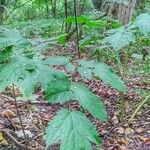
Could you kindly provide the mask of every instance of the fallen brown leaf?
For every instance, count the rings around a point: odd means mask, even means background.
[[[117,128],[117,131],[116,132],[120,134],[124,134],[125,133],[125,129],[121,127]]]
[[[2,116],[5,117],[10,117],[8,118],[16,117],[16,114],[12,111],[8,109],[6,110],[5,110],[2,112],[1,113]]]
[[[128,145],[129,143],[127,139],[121,138],[117,140],[117,143],[120,145]]]
[[[145,131],[145,129],[143,128],[138,128],[135,130],[137,133],[141,133]]]
[[[128,135],[132,134],[134,131],[134,130],[130,128],[126,128],[125,130],[125,134]]]

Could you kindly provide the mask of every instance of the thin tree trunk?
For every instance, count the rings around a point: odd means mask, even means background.
[[[56,16],[56,0],[51,0],[52,12],[53,17],[55,18]]]
[[[68,15],[68,9],[67,4],[67,0],[64,0],[64,5],[65,11],[64,9],[65,13],[65,19],[67,19]],[[68,28],[68,24],[65,22],[64,21],[65,25],[65,31],[67,34]]]
[[[49,16],[49,7],[48,2],[49,1],[45,0],[46,9],[47,15],[47,19]]]
[[[5,8],[5,0],[1,0],[0,5],[0,25],[3,21],[4,14]]]

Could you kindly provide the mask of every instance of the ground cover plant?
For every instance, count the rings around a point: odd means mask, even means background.
[[[112,0],[104,1],[88,0],[84,1],[72,0],[55,0],[11,1],[3,0],[0,4],[0,79],[0,149],[31,149],[69,150],[124,149],[150,149],[149,118],[150,82],[149,78],[150,68],[150,22],[149,1],[124,0]]]

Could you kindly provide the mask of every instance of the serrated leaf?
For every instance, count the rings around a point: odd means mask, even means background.
[[[135,41],[135,37],[133,33],[132,32],[125,29],[125,27],[121,27],[121,28],[110,30],[108,31],[109,35],[108,37],[104,38],[103,43],[108,44],[116,51],[118,51],[122,49],[124,47],[129,45],[130,43]]]
[[[44,60],[44,64],[52,66],[65,65],[69,63],[69,59],[65,58],[67,57],[61,56],[52,56],[48,57],[48,58]]]
[[[60,141],[60,150],[92,150],[92,149],[91,145],[89,141],[90,141],[98,145],[100,142],[98,135],[95,130],[94,127],[81,112],[75,111],[71,112],[71,111],[65,109],[58,112],[58,113],[51,122],[49,122],[48,126],[45,131],[46,149],[48,149],[48,147]]]
[[[130,28],[137,28],[135,27],[139,28],[140,31],[147,36],[149,33],[150,35],[150,14],[146,13],[143,13],[139,15],[133,23]]]
[[[75,83],[71,85],[71,89],[74,94],[75,99],[78,100],[79,104],[85,109],[89,111],[91,115],[95,116],[94,117],[99,119],[103,121],[106,121],[107,115],[107,114],[103,105],[100,100],[96,95],[92,93],[85,87],[80,85],[81,84],[75,84]]]
[[[61,44],[65,44],[67,35],[66,33],[61,35],[60,35],[56,37],[57,42]]]
[[[80,23],[85,23],[89,21],[89,19],[85,16],[82,15],[82,16],[77,17],[77,22]],[[75,23],[75,18],[73,17],[69,17],[65,19],[65,22],[68,23]]]
[[[89,22],[89,19],[85,16],[82,15],[78,17],[77,20],[78,23],[84,23]]]
[[[54,80],[58,82],[60,80],[65,77],[66,79],[66,75],[63,73],[50,68],[42,63],[40,60],[28,59],[30,58],[19,55],[14,55],[10,60],[8,63],[2,64],[0,66],[0,91],[6,90],[5,89],[6,87],[11,85],[14,84],[20,87],[22,93],[25,98],[30,97],[33,93],[35,89],[38,84],[41,86],[44,91],[47,91],[47,89],[49,85],[50,82],[54,81]]]
[[[127,0],[107,0],[105,1],[116,3],[128,5],[129,3],[129,1]]]
[[[74,72],[76,68],[73,64],[69,63],[66,65],[65,66],[66,70],[69,72]]]
[[[24,78],[19,80],[16,84],[19,86],[22,93],[25,98],[31,97],[33,93],[34,92],[37,85],[40,85],[43,91],[46,92],[50,89],[47,89],[51,86],[49,86],[50,84],[57,85],[58,85],[62,79],[62,83],[63,84],[65,84],[65,81],[63,79],[66,78],[65,74],[62,73],[62,72],[51,69],[43,65],[41,67],[37,68],[33,72],[29,73],[25,76],[24,77]],[[53,89],[53,93],[54,91],[55,90],[57,89]],[[59,94],[59,90],[58,93],[56,94]],[[46,73],[43,73],[44,72]],[[64,81],[64,83],[63,82]]]
[[[45,95],[45,99],[49,102],[54,103],[63,103],[72,99],[73,97],[72,92],[70,90],[70,80],[69,82],[68,78],[64,78],[63,76],[63,78],[58,80],[57,78],[53,80],[50,81],[48,87],[47,86],[47,91]]]
[[[77,70],[82,77],[88,79],[92,79],[93,75],[92,69],[88,68],[80,67],[79,66]]]
[[[12,45],[7,47],[3,50],[1,51],[0,52],[0,63],[4,63],[9,60],[11,56],[13,51],[12,50],[13,46]]]
[[[31,76],[29,73],[28,75],[24,77],[24,78],[19,80],[16,84],[19,88],[24,98],[31,98],[32,97],[34,92],[36,88],[37,82],[36,83],[34,79],[33,81],[34,76],[33,78],[31,73]]]
[[[125,92],[126,88],[123,81],[118,77],[120,76],[117,76],[114,72],[111,67],[107,66],[106,64],[100,63],[96,65],[93,71],[94,74],[107,84],[108,84],[112,87],[118,90],[118,91]]]
[[[83,67],[85,68],[89,68],[93,69],[95,66],[96,62],[94,61],[87,61],[83,59],[82,59],[78,61],[78,64]]]
[[[6,44],[7,44],[7,46],[13,45],[16,44],[21,41],[21,42],[25,40],[17,30],[12,30],[7,29],[3,30],[2,34],[3,32],[3,36],[0,36],[0,47],[1,47]]]
[[[93,61],[79,60],[79,62],[78,62],[80,66],[79,68],[78,66],[78,71],[81,75],[82,77],[86,78],[94,76],[99,77],[104,83],[108,84],[112,87],[118,90],[119,91],[123,92],[127,89],[126,88],[123,81],[115,74],[112,68],[105,64],[99,62]]]
[[[29,76],[30,72],[35,69],[34,66],[35,68],[34,63],[35,62],[27,58],[21,56],[17,57],[17,55],[15,58],[15,56],[11,58],[9,62],[0,65],[0,91],[2,92],[6,87],[11,85],[13,84],[17,85],[22,81],[23,81]],[[28,85],[28,82],[24,84],[24,85]],[[32,83],[33,79],[29,82],[31,82],[30,84]],[[26,89],[26,86],[24,86],[24,89]]]
[[[142,60],[143,59],[143,55],[142,54],[138,54],[134,53],[134,55],[133,53],[131,57],[134,58],[138,60]]]

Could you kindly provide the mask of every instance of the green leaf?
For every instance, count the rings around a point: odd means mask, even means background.
[[[75,18],[73,17],[67,17],[65,20],[65,22],[69,24],[70,23],[74,23],[75,22]]]
[[[48,57],[44,62],[46,65],[55,66],[61,65],[65,65],[69,63],[69,59],[65,58],[67,57],[61,56],[50,56],[52,57]]]
[[[117,29],[113,29],[108,31],[109,35],[108,37],[104,38],[103,43],[108,44],[116,51],[118,51],[125,47],[126,45],[127,47],[130,43],[135,41],[135,37],[133,33],[132,32],[125,29],[125,27],[121,27]]]
[[[99,77],[104,83],[108,84],[112,87],[118,90],[119,91],[123,92],[127,89],[126,88],[123,81],[115,74],[112,68],[105,64],[99,62],[93,61],[88,61],[81,59],[83,60],[79,60],[78,65],[79,63],[80,67],[78,67],[78,72],[80,73],[82,77],[89,79],[91,79],[93,75],[94,76]]]
[[[128,5],[129,3],[129,1],[127,0],[107,0],[105,1],[116,3]]]
[[[45,131],[46,149],[48,149],[48,147],[60,141],[60,150],[92,150],[92,147],[89,141],[90,141],[98,145],[100,142],[98,135],[95,130],[94,127],[81,112],[75,111],[72,112],[68,110],[65,109],[58,112],[58,113],[51,122],[49,122],[48,126]]]
[[[108,84],[112,87],[118,90],[118,91],[125,92],[126,88],[123,81],[118,77],[120,76],[117,76],[114,72],[111,67],[107,66],[107,65],[102,63],[98,63],[95,67],[93,71],[94,74],[107,84]]]
[[[147,13],[143,13],[139,15],[133,23],[130,28],[139,28],[140,31],[147,36],[149,33],[150,35],[150,14]]]
[[[61,44],[65,44],[67,35],[66,33],[61,35],[60,35],[56,37],[57,42]]]
[[[30,59],[27,57],[21,56],[23,55],[13,55],[12,56],[9,62],[0,65],[0,91],[4,91],[7,86],[9,86],[13,84],[17,85],[20,89],[24,97],[26,98],[30,97],[33,93],[35,89],[38,84],[41,86],[44,91],[47,91],[48,86],[49,88],[49,83],[52,83],[52,81],[54,81],[53,84],[55,84],[56,80],[58,83],[62,78],[66,78],[66,75],[63,73],[50,68],[46,65],[44,65],[42,61],[34,59]]]
[[[66,65],[65,66],[66,70],[69,72],[74,72],[76,68],[73,64],[69,63]]]
[[[11,56],[13,51],[12,50],[13,46],[12,45],[7,47],[3,50],[1,51],[0,52],[0,63],[4,63],[9,60]]]
[[[14,30],[4,29],[2,33],[3,35],[4,36],[0,36],[0,47],[1,47],[6,44],[7,44],[7,46],[13,45],[17,45],[16,44],[24,41],[25,40],[17,30]]]
[[[82,77],[88,79],[92,79],[93,75],[92,69],[88,68],[80,67],[79,66],[77,70]]]
[[[33,94],[35,91],[37,83],[34,78],[34,80],[33,81],[34,76],[31,75],[33,74],[29,74],[27,75],[22,79],[19,80],[19,82],[18,80],[16,84],[19,88],[23,96],[23,98],[26,98],[24,99],[29,98],[30,98],[34,95]]]
[[[50,68],[49,67],[42,64],[38,64],[40,65],[38,66],[37,67],[35,78],[36,82],[40,83],[40,84],[45,91],[47,91],[47,87],[48,88],[50,83],[54,81],[55,81],[59,80],[57,81],[64,79],[66,79],[66,77],[65,73],[64,73],[60,71],[55,70]],[[63,80],[65,81],[67,80]],[[55,84],[54,82],[53,84]]]
[[[95,66],[96,62],[94,61],[87,61],[83,59],[82,59],[78,61],[78,64],[83,67],[85,68],[89,68],[93,69]]]
[[[77,22],[80,23],[85,23],[89,21],[89,19],[85,16],[82,15],[82,16],[77,17]],[[75,23],[75,18],[73,17],[69,17],[65,19],[65,22],[68,23]]]
[[[131,57],[134,58],[138,60],[142,60],[143,59],[143,55],[142,54],[138,54],[134,53],[134,55],[133,53]]]
[[[69,82],[68,78],[64,77],[66,78],[62,77],[64,78],[58,80],[57,78],[53,80],[50,81],[48,86],[47,91],[45,95],[45,99],[49,102],[54,103],[61,103],[61,104],[72,99],[73,97],[72,92],[70,90],[70,80]]]
[[[79,16],[77,19],[77,22],[80,23],[84,23],[89,22],[89,19],[85,16],[81,15],[83,16]]]
[[[89,111],[91,115],[95,116],[94,117],[103,121],[106,121],[107,117],[107,114],[103,105],[100,100],[96,95],[92,93],[85,87],[80,85],[81,84],[75,84],[75,83],[71,85],[71,89],[74,94],[75,99],[78,100],[79,104],[85,109]]]

